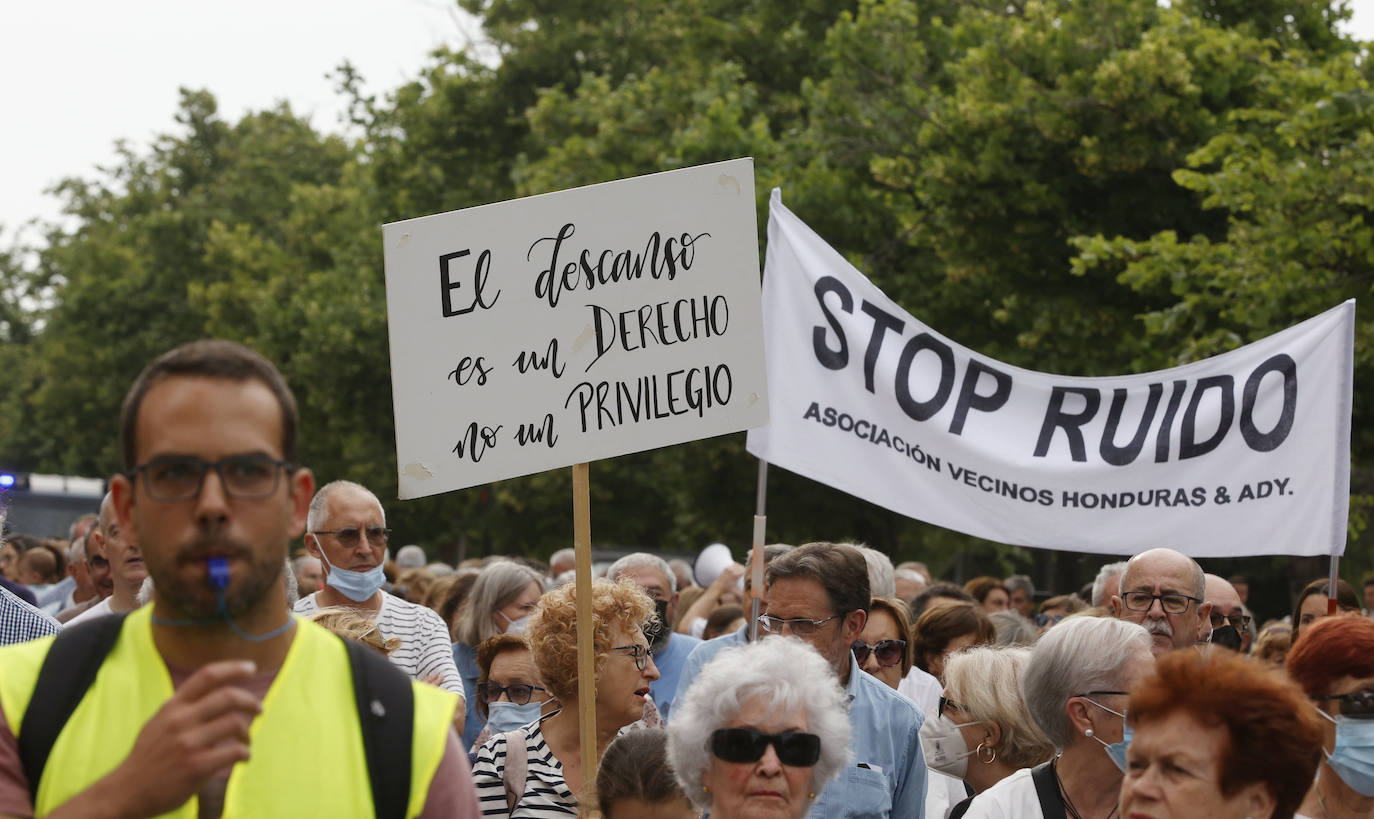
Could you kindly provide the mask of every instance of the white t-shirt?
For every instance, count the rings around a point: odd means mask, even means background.
[[[1032,768],[1023,768],[1012,773],[975,797],[964,815],[964,819],[1043,819],[1043,813],[1032,776]]]
[[[908,673],[899,683],[897,690],[916,704],[926,719],[933,719],[938,717],[938,700],[942,693],[942,686],[937,678],[913,665]]]
[[[114,596],[108,596],[97,604],[69,620],[66,624],[67,628],[80,622],[115,613],[119,613],[112,609],[111,604]]]
[[[375,615],[377,626],[384,637],[400,639],[401,645],[387,657],[395,666],[413,679],[424,680],[436,672],[442,675],[439,687],[466,697],[462,679],[454,661],[451,640],[442,618],[429,608],[408,602],[391,594],[383,592],[381,609]],[[317,592],[300,599],[294,608],[297,613],[307,615],[318,609]],[[370,613],[369,609],[359,610]]]

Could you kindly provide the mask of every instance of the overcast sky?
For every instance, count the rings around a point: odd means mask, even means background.
[[[59,203],[42,192],[65,176],[91,176],[95,167],[113,160],[113,144],[121,138],[143,148],[154,134],[173,130],[180,85],[213,92],[227,121],[287,99],[298,114],[309,114],[316,129],[336,130],[343,105],[327,75],[345,59],[353,63],[367,80],[369,93],[383,93],[414,77],[435,45],[461,43],[479,34],[475,22],[460,18],[451,0],[41,0],[0,0],[0,77],[4,77],[5,126],[0,129],[0,243],[8,244],[18,226],[32,218],[55,219]],[[1374,0],[1352,0],[1356,16],[1353,33],[1366,40],[1374,40]]]

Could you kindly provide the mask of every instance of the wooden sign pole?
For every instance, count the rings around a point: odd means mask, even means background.
[[[583,462],[572,466],[577,620],[578,686],[580,748],[582,785],[579,797],[580,815],[592,819],[601,819],[596,792],[596,776],[599,760],[597,754],[595,661],[592,594],[592,573],[589,488],[589,463]]]

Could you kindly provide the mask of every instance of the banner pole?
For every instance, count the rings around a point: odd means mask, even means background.
[[[1337,587],[1339,578],[1338,571],[1339,557],[1333,553],[1330,558],[1328,593],[1328,615],[1335,615],[1338,611]]]
[[[758,619],[760,615],[763,591],[763,572],[766,519],[767,470],[768,462],[760,457],[756,493],[756,512],[754,517],[752,555],[750,570],[751,593],[750,598],[750,612],[748,636],[751,642],[756,641],[759,635]]]
[[[597,809],[596,778],[598,763],[595,707],[596,703],[595,666],[592,589],[589,485],[589,463],[583,462],[572,466],[575,558],[575,582],[577,617],[578,693],[580,750],[582,785],[578,798],[582,816],[592,819],[600,819],[602,813]]]

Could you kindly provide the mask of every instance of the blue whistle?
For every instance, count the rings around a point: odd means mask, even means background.
[[[208,560],[208,570],[210,583],[216,590],[222,590],[226,588],[230,579],[229,565],[227,559],[223,557],[213,557]]]

